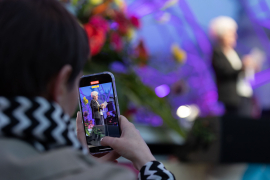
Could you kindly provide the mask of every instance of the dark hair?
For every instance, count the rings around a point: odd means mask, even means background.
[[[68,64],[72,66],[73,70],[68,83],[72,84],[82,69],[89,55],[89,49],[88,40],[84,29],[80,26],[75,17],[68,12],[58,0],[0,0],[0,96],[14,96],[18,95],[27,96],[35,96],[43,94],[47,94],[48,83],[55,77],[63,66]]]

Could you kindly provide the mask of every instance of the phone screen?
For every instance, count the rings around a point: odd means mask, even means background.
[[[119,137],[121,135],[118,118],[118,107],[116,92],[115,85],[110,76],[101,74],[99,75],[84,77],[81,80],[79,90],[79,96],[85,131],[87,143],[90,149],[90,153],[95,153],[112,150],[110,147],[101,147],[100,141],[104,136]]]

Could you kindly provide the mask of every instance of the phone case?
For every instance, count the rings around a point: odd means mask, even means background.
[[[113,88],[114,92],[115,106],[117,110],[118,119],[120,116],[120,111],[119,106],[117,93],[116,88],[115,79],[114,75],[110,72],[100,72],[102,73],[98,73],[87,75],[82,76],[81,78],[94,76],[99,75],[106,74],[110,75],[110,76],[112,80]],[[80,98],[78,95],[78,100],[79,102],[81,115],[83,116],[82,111]],[[91,153],[91,154],[95,154],[104,153],[104,151],[102,152]],[[119,125],[120,127],[120,123],[119,121]],[[121,130],[120,128],[120,132],[121,134]],[[84,130],[85,132],[85,129]]]

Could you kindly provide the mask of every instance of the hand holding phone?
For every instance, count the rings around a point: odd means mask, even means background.
[[[148,162],[156,160],[152,154],[149,148],[145,142],[142,138],[139,132],[132,123],[129,122],[124,116],[120,116],[119,120],[121,125],[122,134],[120,138],[108,137],[104,137],[100,143],[104,146],[109,146],[113,148],[115,152],[127,159],[128,159],[133,162],[135,168],[138,170]]]
[[[155,159],[148,147],[140,135],[138,130],[134,127],[134,125],[127,120],[124,116],[120,116],[119,121],[121,125],[122,133],[121,137],[119,138],[108,137],[104,137],[100,143],[104,146],[110,146],[114,148],[114,150],[106,154],[98,153],[100,154],[94,154],[94,156],[98,157],[103,161],[108,161],[115,162],[115,160],[121,156],[125,157],[133,162],[135,168],[139,170],[146,163],[150,161],[154,161]],[[87,146],[85,135],[85,133],[83,129],[82,120],[80,112],[78,112],[76,121],[77,125],[77,135],[79,140],[82,144],[83,146]]]
[[[118,102],[115,83],[113,74],[109,72],[100,73],[84,76],[81,78],[79,88],[79,97],[80,109],[82,113],[83,124],[86,125],[84,129],[87,143],[91,154],[103,153],[112,151],[112,147],[107,147],[101,146],[100,141],[104,136],[121,137],[121,132],[119,122],[119,111]]]
[[[103,160],[112,161],[118,158],[120,155],[132,161],[135,167],[139,170],[146,162],[155,160],[148,147],[133,124],[128,121],[125,117],[119,115],[118,99],[117,98],[116,88],[113,75],[107,72],[85,76],[81,78],[79,90],[79,100],[82,116],[77,118],[77,128],[78,138],[84,146],[88,146],[91,154],[96,156],[106,152],[110,152],[102,157]],[[83,119],[84,129],[82,127],[81,118]],[[90,126],[89,123],[95,126],[94,127]],[[82,134],[82,129],[85,130]],[[121,128],[122,130],[122,136],[121,133]]]
[[[85,133],[83,123],[82,116],[80,112],[77,112],[76,125],[77,133],[77,137],[81,144],[85,147],[87,147],[87,145]],[[99,158],[102,161],[111,162],[115,162],[120,156],[116,151],[112,151],[110,152],[95,154],[94,155],[94,156]]]

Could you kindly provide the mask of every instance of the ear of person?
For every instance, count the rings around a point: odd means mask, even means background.
[[[64,65],[54,79],[54,81],[52,83],[51,89],[53,100],[60,104],[64,101],[65,95],[67,92],[67,88],[68,80],[72,71],[72,69],[71,65]]]

